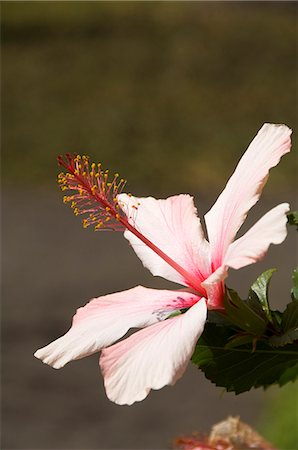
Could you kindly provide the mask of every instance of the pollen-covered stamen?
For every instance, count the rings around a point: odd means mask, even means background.
[[[89,164],[89,158],[85,156],[66,154],[66,161],[60,155],[57,162],[66,169],[68,173],[60,173],[58,176],[58,181],[61,187],[62,191],[71,190],[72,194],[63,198],[65,203],[70,202],[75,215],[87,214],[88,216],[83,221],[83,226],[86,228],[92,225],[96,231],[101,230],[109,230],[122,231],[126,228],[179,273],[183,276],[188,286],[192,288],[197,292],[204,296],[206,291],[201,287],[200,281],[177,263],[135,228],[118,203],[117,195],[121,193],[126,183],[124,179],[118,180],[118,174],[115,174],[111,181],[109,181],[109,171],[103,171],[100,164],[95,165],[95,163]],[[138,207],[136,204],[136,213]]]
[[[71,207],[76,215],[88,215],[83,221],[84,229],[92,225],[96,231],[101,230],[123,230],[124,226],[118,219],[124,214],[119,207],[117,200],[117,195],[122,192],[125,182],[124,178],[119,180],[119,174],[115,174],[113,178],[110,179],[108,170],[102,171],[101,164],[89,163],[89,158],[85,156],[67,154],[64,160],[60,155],[58,158],[58,163],[67,169],[67,173],[60,173],[57,178],[62,191],[71,191],[70,195],[65,195],[63,201],[66,203],[70,203]]]

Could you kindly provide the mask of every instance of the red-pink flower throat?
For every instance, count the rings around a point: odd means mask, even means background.
[[[88,215],[83,221],[84,228],[94,226],[95,231],[102,230],[107,230],[122,231],[125,229],[129,230],[179,273],[182,275],[188,285],[202,295],[206,294],[198,280],[173,260],[142,234],[130,223],[118,203],[117,195],[121,193],[126,183],[124,179],[119,177],[117,173],[109,181],[109,170],[103,171],[100,164],[90,163],[87,156],[74,155],[66,154],[66,159],[58,155],[58,161],[59,165],[64,167],[68,172],[58,174],[58,182],[63,192],[67,190],[73,191],[70,196],[64,196],[63,202],[67,203],[70,202],[75,215]]]

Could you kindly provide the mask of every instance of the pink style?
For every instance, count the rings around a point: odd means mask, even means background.
[[[241,237],[235,238],[249,211],[258,200],[268,177],[269,171],[291,147],[291,130],[285,125],[264,124],[249,146],[220,196],[205,217],[208,239],[206,239],[191,196],[183,194],[164,199],[138,198],[122,192],[125,182],[122,178],[119,182],[118,173],[109,183],[107,171],[103,172],[99,165],[89,164],[87,157],[67,155],[66,161],[59,157],[60,164],[68,171],[59,175],[59,181],[63,190],[70,190],[72,195],[64,197],[64,202],[70,202],[75,214],[88,214],[88,218],[83,221],[85,227],[94,225],[95,229],[105,229],[124,230],[124,235],[145,267],[155,276],[159,276],[184,286],[181,290],[156,290],[140,286],[124,291],[93,299],[75,313],[70,331],[34,354],[37,358],[57,369],[69,362],[101,351],[100,365],[108,398],[118,404],[130,404],[144,399],[151,390],[174,384],[183,374],[191,357],[198,339],[202,334],[207,316],[207,309],[223,309],[224,281],[230,268],[237,269],[256,262],[263,258],[270,244],[280,244],[286,238],[286,227],[289,205],[285,202],[272,209]],[[131,327],[140,329],[129,337],[115,344]]]

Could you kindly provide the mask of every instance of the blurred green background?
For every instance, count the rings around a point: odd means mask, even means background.
[[[2,1],[2,183],[13,219],[7,228],[19,220],[17,206],[26,197],[28,227],[32,242],[38,234],[34,227],[41,223],[41,239],[36,243],[38,260],[43,261],[54,241],[47,226],[37,206],[44,198],[44,191],[54,192],[57,170],[56,155],[67,152],[83,152],[128,179],[129,190],[137,195],[155,194],[164,196],[181,192],[199,193],[208,197],[220,191],[248,144],[264,122],[285,123],[291,127],[297,124],[297,2],[14,2]],[[297,448],[297,387],[293,385],[274,392],[258,429],[279,448],[293,450]],[[270,195],[294,193],[297,172],[296,158],[292,151],[271,174],[269,191]],[[33,373],[43,380],[44,368],[28,367],[24,389],[37,399],[41,395]],[[28,285],[23,296],[32,300],[25,313],[32,315],[33,329],[39,320],[32,312],[37,307],[39,299],[28,287],[37,283],[26,275]],[[7,377],[17,400],[8,400],[8,412],[22,397],[18,382],[9,372]],[[20,244],[14,244],[24,266],[29,266],[30,259]],[[53,287],[47,301],[51,304],[62,288],[47,280]],[[19,413],[16,408],[10,417],[9,442],[14,442],[15,426],[10,418]],[[50,396],[54,395],[57,383],[49,372]],[[20,235],[21,225],[11,239],[25,242],[28,237]],[[22,308],[16,293],[11,308]],[[48,279],[56,261],[51,253]],[[25,446],[25,424],[18,440]],[[28,350],[30,356],[38,338],[34,336]],[[51,333],[40,326],[40,335]],[[43,194],[33,201],[41,186]],[[60,227],[65,236],[68,225]],[[31,403],[37,418],[40,413]],[[14,347],[14,341],[9,333],[9,341]],[[31,432],[27,442],[33,444]],[[69,223],[66,215],[61,223]],[[82,249],[86,243],[80,236]],[[11,311],[12,325],[16,317]],[[89,401],[86,411],[92,409]],[[38,269],[32,268],[33,277]]]
[[[161,193],[195,192],[199,190],[216,190],[223,184],[250,141],[264,122],[284,123],[295,126],[296,52],[296,4],[289,2],[223,2],[88,2],[2,2],[3,69],[2,74],[3,98],[2,102],[3,118],[3,182],[17,184],[51,184],[56,175],[56,155],[67,151],[88,153],[96,160],[128,179],[130,190],[142,189],[146,192]],[[294,155],[286,158],[273,176],[271,189],[290,190],[295,178]]]

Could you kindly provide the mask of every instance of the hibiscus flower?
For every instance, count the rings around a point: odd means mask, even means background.
[[[266,214],[241,237],[235,238],[250,209],[258,200],[268,177],[269,169],[277,165],[282,155],[290,151],[291,141],[291,130],[285,125],[265,124],[252,141],[220,196],[205,217],[208,240],[206,239],[191,196],[183,194],[164,199],[138,198],[122,192],[125,182],[116,174],[110,183],[108,171],[102,171],[100,165],[89,164],[87,157],[67,155],[66,160],[59,157],[60,164],[68,171],[59,175],[62,190],[70,190],[72,194],[64,197],[64,202],[70,202],[75,214],[89,214],[83,222],[85,227],[94,225],[96,230],[105,229],[124,230],[124,235],[144,265],[155,276],[159,276],[184,286],[181,290],[159,290],[146,288],[141,286],[93,299],[75,313],[70,331],[34,354],[37,358],[57,369],[69,362],[101,351],[100,365],[108,398],[119,404],[130,404],[144,399],[151,389],[159,389],[167,385],[173,385],[183,374],[192,355],[197,341],[204,329],[208,309],[223,309],[224,281],[229,268],[238,269],[262,259],[270,244],[278,244],[285,240],[288,204],[280,204]],[[140,329],[125,339],[118,342],[132,327]]]

